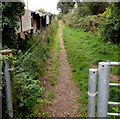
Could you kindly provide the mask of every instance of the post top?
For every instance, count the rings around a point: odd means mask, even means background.
[[[13,50],[8,50],[10,49],[6,50],[1,50],[0,53],[3,55],[8,55],[13,52],[11,51]]]
[[[99,62],[99,65],[110,65],[110,62]]]
[[[97,72],[97,69],[92,68],[90,69],[88,70],[90,71]]]

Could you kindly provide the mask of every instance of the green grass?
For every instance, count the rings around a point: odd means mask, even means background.
[[[51,85],[55,85],[57,81],[57,78],[52,77],[51,79],[50,77],[50,81]]]
[[[55,97],[55,93],[53,92],[49,92],[47,96],[47,98],[52,99],[56,98]]]
[[[54,39],[54,43],[52,44],[52,48],[50,52],[50,55],[49,60],[50,60],[48,64],[48,66],[50,62],[51,64],[49,69],[44,69],[46,70],[46,74],[44,75],[49,75],[53,76],[48,80],[50,80],[50,84],[53,86],[56,84],[58,75],[59,75],[59,60],[58,62],[59,56],[57,55],[52,54],[56,52],[59,53],[60,49],[59,47],[60,43],[59,45],[59,39],[58,41],[57,34]],[[44,111],[44,108],[46,108],[51,105],[52,105],[52,99],[56,98],[55,97],[55,93],[51,91],[49,91],[48,94],[44,95],[44,99],[38,100],[36,101],[38,101],[36,105],[34,106],[33,111],[34,117],[48,117],[49,113]],[[50,86],[49,88],[51,88]]]
[[[51,60],[50,58],[51,65],[47,72],[47,74],[53,76],[49,79],[51,84],[52,85],[54,86],[57,82],[57,79],[59,75],[59,65],[60,67],[59,59],[60,45],[59,39],[57,35],[56,36],[54,39],[54,43],[51,51]]]
[[[118,54],[119,54],[118,50],[118,46],[111,43],[110,42],[106,43],[99,39],[98,36],[95,35],[91,33],[81,31],[80,29],[71,28],[64,25],[62,25],[63,34],[63,38],[66,50],[67,50],[68,58],[68,60],[72,68],[72,79],[76,82],[79,87],[81,91],[80,97],[78,100],[79,102],[83,104],[83,108],[80,108],[79,111],[81,112],[82,116],[87,116],[87,109],[88,97],[87,93],[88,89],[88,72],[91,67],[91,66],[98,65],[98,62],[103,61],[101,62],[108,60],[114,62],[114,61],[117,62],[118,60]],[[116,75],[120,75],[117,68],[112,68],[112,73]]]
[[[59,72],[60,63],[59,60],[60,44],[58,36],[56,35],[54,39],[52,40],[54,41],[51,48],[50,52],[50,56],[48,61],[47,63],[47,67],[45,68],[45,72],[46,71],[44,75],[49,76],[49,81],[47,82],[51,84],[46,87],[45,88],[45,89],[47,93],[45,93],[44,98],[41,102],[41,104],[39,106],[40,113],[35,113],[39,115],[35,117],[48,117],[49,115],[49,113],[47,112],[45,112],[44,108],[49,108],[47,107],[51,105],[53,100],[55,97],[54,86],[57,82],[57,79],[60,73]]]

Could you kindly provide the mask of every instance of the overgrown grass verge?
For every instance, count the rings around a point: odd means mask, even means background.
[[[40,110],[39,114],[41,114],[37,117],[48,117],[49,115],[47,108],[52,104],[52,102],[56,95],[55,94],[54,86],[56,85],[58,77],[60,73],[59,74],[59,69],[60,65],[59,60],[60,44],[59,39],[57,34],[54,39],[54,43],[52,47],[50,52],[50,56],[47,63],[48,64],[45,68],[45,72],[43,77],[42,78],[42,82],[41,82],[44,88],[45,88],[45,92],[44,96],[43,101],[48,102],[50,103],[47,105],[44,103],[40,108],[39,106]]]
[[[48,76],[49,76],[49,80],[51,85],[53,86],[57,83],[57,79],[59,75],[59,64],[60,66],[59,59],[60,45],[59,39],[57,34],[55,38],[54,37],[54,42],[53,46],[51,50],[50,56],[48,61],[48,65],[45,70],[46,70],[46,71],[45,75]]]
[[[47,59],[48,59],[50,55],[50,51],[53,46],[54,42],[55,34],[56,36],[57,26],[56,21],[53,21],[51,25],[50,25],[39,35],[34,35],[30,37],[27,41],[25,46],[22,52],[20,51],[18,51],[17,56],[18,56],[17,59],[21,59],[16,61],[15,62],[15,68],[14,87],[15,89],[13,93],[14,93],[14,114],[15,118],[27,118],[36,117],[41,115],[41,113],[39,113],[39,109],[44,103],[45,102],[45,104],[49,104],[51,102],[45,101],[43,101],[44,95],[44,88],[40,86],[40,80],[38,80],[44,73],[45,72],[45,68],[44,68],[47,64]],[[25,54],[23,52],[26,52],[32,45],[32,47],[30,50],[30,51]],[[36,43],[35,44],[35,45],[32,44]]]
[[[70,64],[72,68],[72,79],[76,82],[80,89],[81,93],[80,98],[79,97],[78,101],[83,104],[83,107],[78,110],[81,112],[82,116],[87,116],[87,112],[88,94],[87,96],[88,88],[88,72],[91,67],[91,65],[98,65],[98,62],[103,61],[101,62],[106,61],[108,60],[114,62],[115,60],[115,62],[119,61],[118,56],[119,55],[118,46],[113,44],[109,42],[107,43],[103,42],[95,35],[91,33],[81,31],[80,29],[72,28],[68,27],[63,24],[62,26],[63,34],[63,38],[66,50],[67,50],[68,58]],[[117,68],[113,67],[114,68],[111,68],[113,74],[120,76],[120,75]],[[120,91],[117,89],[113,89],[112,93],[115,94],[113,93]],[[117,97],[120,98],[119,94],[117,92]],[[111,97],[111,101],[113,98],[114,97]],[[111,109],[110,109],[110,110],[114,111]],[[116,90],[118,91],[115,91]]]

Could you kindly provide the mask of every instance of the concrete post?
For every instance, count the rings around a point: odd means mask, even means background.
[[[97,73],[97,69],[89,69],[89,82],[88,95],[89,96],[88,99],[88,117],[95,117],[95,108],[96,98],[95,100],[96,96],[96,85]]]

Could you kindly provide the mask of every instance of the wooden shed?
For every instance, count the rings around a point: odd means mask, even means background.
[[[30,10],[28,10],[26,8],[25,13],[24,15],[20,17],[20,22],[18,22],[19,27],[20,26],[18,30],[16,30],[16,32],[17,36],[22,38],[25,39],[25,35],[31,33],[40,33],[41,28],[44,27],[49,26],[47,25],[51,22],[50,21],[49,15],[39,12],[35,12]]]
[[[26,8],[25,13],[24,15],[20,17],[20,21],[18,22],[19,28],[20,29],[16,30],[16,34],[22,36],[20,37],[24,39],[25,37],[25,33],[30,33],[33,28],[32,26],[31,15],[31,10],[27,10]]]

